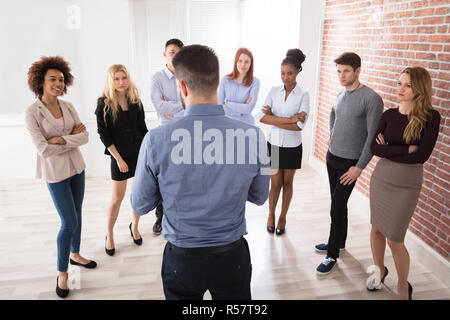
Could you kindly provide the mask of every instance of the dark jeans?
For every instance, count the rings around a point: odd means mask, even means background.
[[[75,253],[79,253],[80,249],[80,245],[82,221],[82,206],[85,188],[85,173],[84,171],[60,182],[54,183],[47,183],[48,188],[56,209],[61,219],[61,226],[57,238],[57,247],[58,257],[57,261],[58,271],[63,272],[67,272],[70,252]]]
[[[339,248],[345,246],[347,236],[348,220],[348,212],[347,203],[356,182],[345,186],[340,183],[340,177],[348,171],[350,167],[355,166],[358,161],[357,159],[346,159],[335,156],[328,151],[327,153],[326,160],[331,196],[331,207],[330,212],[331,220],[330,233],[328,243],[328,256],[335,259],[339,258]]]
[[[225,252],[214,254],[192,254],[181,252],[173,248],[167,243],[164,250],[161,274],[163,282],[164,293],[167,300],[202,300],[205,292],[209,290],[213,300],[251,300],[250,284],[251,280],[252,268],[248,244],[243,237],[240,245]]]

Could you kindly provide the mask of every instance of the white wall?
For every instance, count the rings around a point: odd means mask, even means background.
[[[95,103],[103,88],[107,68],[116,62],[127,65],[140,92],[146,111],[153,110],[149,100],[149,76],[164,65],[162,53],[166,39],[177,37],[187,43],[201,43],[213,47],[218,55],[221,67],[221,76],[232,71],[235,50],[241,46],[248,47],[255,55],[255,74],[262,82],[255,114],[261,107],[270,88],[281,84],[280,65],[288,48],[301,48],[307,57],[298,80],[300,85],[311,93],[311,115],[315,114],[316,104],[320,35],[319,25],[323,15],[323,0],[150,0],[39,0],[18,0],[14,1],[0,1],[0,19],[7,28],[0,28],[0,37],[7,44],[0,51],[0,60],[12,62],[2,64],[2,74],[8,76],[0,78],[0,144],[4,153],[0,158],[0,180],[10,179],[33,178],[35,168],[35,149],[23,125],[23,110],[35,100],[27,85],[27,71],[30,65],[42,55],[62,55],[70,62],[75,76],[74,84],[63,98],[73,102],[90,134],[90,143],[82,148],[87,165],[87,174],[109,176],[109,158],[103,155],[103,147],[97,135],[94,114]],[[304,131],[304,158],[306,162],[312,142],[313,115]],[[72,30],[66,26],[74,15],[66,11],[71,4],[80,7],[80,28]],[[147,124],[151,129],[157,125],[154,113],[146,112]]]
[[[307,125],[302,133],[304,144],[304,159],[309,160],[313,155],[314,141],[315,137],[314,133],[314,129],[316,125],[318,104],[318,94],[320,79],[320,64],[322,31],[322,27],[325,5],[325,0],[301,0],[300,21],[299,48],[306,54],[306,59],[301,74],[299,75],[298,82],[300,86],[310,93],[310,113]]]

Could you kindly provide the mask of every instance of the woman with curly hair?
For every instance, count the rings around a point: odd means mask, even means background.
[[[386,240],[392,252],[398,276],[397,294],[399,299],[411,299],[413,288],[407,280],[409,271],[410,260],[408,252],[404,244],[404,238],[419,198],[423,180],[423,163],[427,161],[433,150],[439,133],[440,115],[432,106],[432,83],[430,75],[427,70],[421,67],[408,67],[401,72],[397,85],[397,98],[400,105],[396,108],[389,109],[383,113],[371,145],[371,152],[380,158],[372,175],[370,184],[371,232],[370,236],[372,253],[374,263],[380,270],[380,279],[372,281],[372,276],[367,282],[367,289],[371,291],[380,290],[388,271],[384,264],[384,259]]]
[[[111,173],[113,193],[111,202],[108,208],[108,220],[105,250],[108,255],[113,256],[115,252],[113,236],[113,229],[118,216],[121,204],[125,194],[128,180],[134,176],[140,147],[143,138],[148,131],[145,122],[145,113],[136,88],[125,66],[117,64],[110,67],[107,72],[107,77],[104,91],[97,102],[96,114],[98,131],[101,140],[105,146],[105,154],[111,156]],[[139,216],[132,209],[132,221],[129,226],[131,235],[135,244],[142,245],[142,238],[138,230]]]
[[[25,123],[37,151],[37,163],[36,178],[45,179],[56,209],[61,219],[61,226],[57,238],[57,266],[59,273],[57,279],[56,294],[64,299],[69,293],[67,272],[69,261],[73,265],[79,265],[90,269],[96,267],[96,262],[86,259],[79,254],[80,249],[82,218],[82,205],[85,188],[85,163],[78,147],[88,142],[88,134],[71,102],[57,98],[67,92],[67,87],[73,83],[73,78],[68,62],[61,57],[56,56],[52,57],[44,57],[33,63],[28,72],[28,85],[38,99],[25,111]]]

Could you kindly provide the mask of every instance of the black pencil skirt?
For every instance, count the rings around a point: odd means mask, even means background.
[[[302,144],[296,147],[291,148],[285,147],[281,147],[273,145],[268,142],[269,155],[271,159],[271,169],[301,169],[302,153]],[[276,155],[279,155],[278,159],[275,159]]]

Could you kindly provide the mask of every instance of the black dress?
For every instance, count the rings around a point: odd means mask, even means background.
[[[104,101],[105,97],[100,97],[97,103],[97,107],[95,112],[97,119],[97,131],[105,147],[104,153],[111,156],[111,176],[112,180],[120,181],[128,179],[134,176],[140,147],[142,141],[146,133],[148,132],[145,121],[145,113],[141,102],[134,104],[129,103],[128,111],[123,111],[119,106],[119,111],[115,122],[113,124],[111,112],[106,114],[106,123],[104,116]],[[117,162],[107,149],[113,143],[118,152],[127,164],[129,170],[125,173],[120,172]]]

